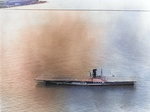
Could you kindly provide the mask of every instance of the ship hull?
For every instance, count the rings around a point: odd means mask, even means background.
[[[83,86],[81,85],[87,86],[85,85],[90,86],[98,86],[105,85],[103,86],[108,85],[134,85],[134,84],[136,81],[137,80],[133,77],[116,77],[112,76],[94,77],[96,78],[90,77],[74,77],[70,76],[70,77],[59,76],[55,76],[43,75],[45,76],[40,76],[35,79],[35,81],[40,82],[45,82],[47,84],[63,85],[79,85]]]
[[[101,82],[103,83],[99,82],[101,83],[97,82],[99,83],[87,82],[57,82],[49,81],[45,81],[46,85],[78,85],[79,87],[79,85],[83,86],[81,85],[86,86],[103,86],[112,85],[116,86],[119,85],[117,86],[122,85],[134,85],[135,82],[132,81],[128,82]]]

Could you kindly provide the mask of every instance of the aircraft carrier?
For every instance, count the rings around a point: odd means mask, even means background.
[[[80,77],[74,76],[65,76],[57,75],[59,76],[47,75],[43,75],[39,76],[36,78],[35,79],[36,82],[46,82],[44,83],[49,84],[66,85],[87,85],[91,86],[94,85],[92,86],[108,85],[134,85],[136,82],[136,77],[115,77],[114,75],[110,76],[103,76],[102,73],[102,69],[101,71],[101,75],[99,76],[96,75],[96,70],[98,69],[93,69],[93,72],[89,74],[91,75],[89,76]]]

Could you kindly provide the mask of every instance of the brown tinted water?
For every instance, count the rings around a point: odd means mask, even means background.
[[[4,112],[30,112],[34,111],[39,112],[73,112],[77,111],[79,112],[90,111],[97,112],[102,111],[106,112],[123,111],[148,111],[150,108],[149,80],[150,66],[149,36],[150,20],[150,12],[109,11],[111,12],[103,11],[58,11],[14,10],[2,10],[1,13],[1,46],[1,65],[2,70],[1,75],[1,110]],[[103,68],[112,69],[112,74],[119,76],[137,76],[138,80],[137,84],[134,86],[121,86],[115,87],[109,86],[105,87],[83,86],[46,86],[43,84],[36,84],[33,79],[40,75],[46,74],[61,75],[65,75],[88,76],[89,71],[94,68]]]

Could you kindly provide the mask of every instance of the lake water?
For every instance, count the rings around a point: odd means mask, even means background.
[[[34,111],[39,112],[101,112],[149,112],[150,108],[150,31],[150,11],[102,11],[98,10],[88,11],[69,11],[47,10],[42,10],[38,11],[34,10],[1,10],[1,22],[0,20],[1,28],[1,65],[2,70],[1,75],[1,112],[30,112]],[[66,86],[58,85],[46,86],[43,84],[36,84],[34,80],[37,76],[45,74],[50,75],[64,75],[89,76],[89,71],[94,68],[103,68],[106,70],[111,70],[111,73],[117,76],[137,76],[137,83],[133,86]]]

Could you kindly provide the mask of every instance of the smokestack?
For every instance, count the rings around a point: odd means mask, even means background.
[[[93,69],[93,78],[96,78],[96,73],[97,69]]]

